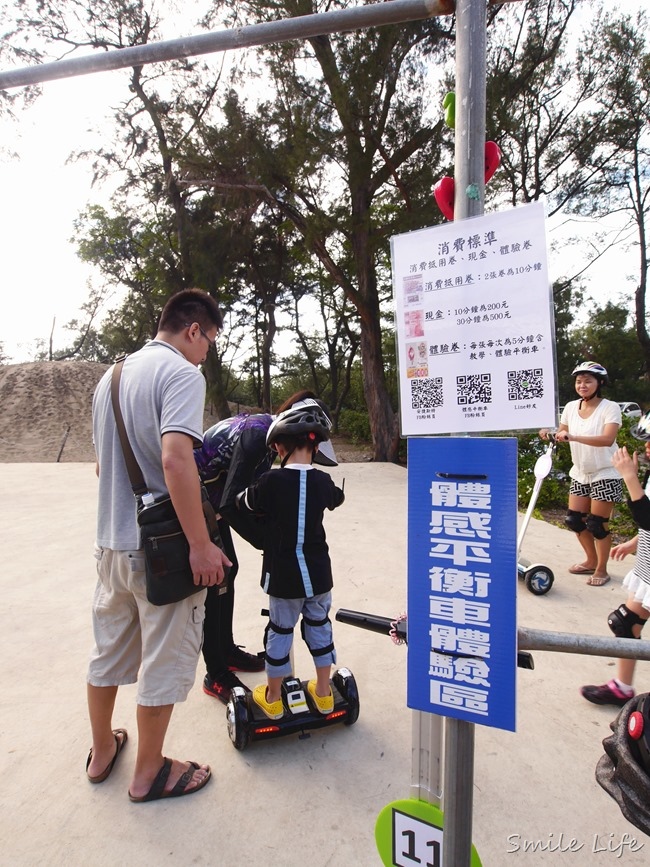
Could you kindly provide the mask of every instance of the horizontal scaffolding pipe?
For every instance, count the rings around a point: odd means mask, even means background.
[[[28,67],[0,72],[0,90],[80,75],[229,50],[313,37],[319,35],[454,14],[456,0],[388,0],[384,2],[263,23],[120,49]]]
[[[564,633],[530,629],[519,627],[518,632],[518,650],[542,650],[590,655],[645,660],[650,660],[650,641],[634,639]]]

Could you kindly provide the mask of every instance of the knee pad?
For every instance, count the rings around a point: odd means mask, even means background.
[[[642,629],[646,622],[647,618],[643,618],[632,611],[623,603],[615,610],[608,615],[607,621],[610,629],[616,637],[625,638],[640,638],[640,636],[635,636],[632,630],[633,626],[640,625]]]
[[[579,534],[581,532],[586,529],[585,520],[584,521],[585,514],[575,510],[568,509],[565,518],[565,524],[567,528]]]
[[[306,638],[305,625],[313,627],[325,626],[326,624],[331,623],[330,617],[326,617],[321,620],[315,620],[308,618],[303,615],[301,622],[301,635],[307,646],[312,657],[319,657],[334,651],[334,644],[331,643],[325,647],[317,649],[312,648]]]
[[[281,627],[269,620],[265,629],[263,642],[265,652],[264,654],[265,660],[269,665],[276,666],[282,666],[290,662],[290,654],[288,654],[282,658],[276,658],[270,657],[266,651],[269,629],[279,634],[283,634],[287,635],[293,633],[293,628],[285,628]]]
[[[589,513],[585,521],[586,529],[592,534],[595,539],[605,539],[610,533],[609,529],[605,529],[604,525],[610,519]]]

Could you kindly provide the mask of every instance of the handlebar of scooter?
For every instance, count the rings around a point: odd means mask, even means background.
[[[389,636],[394,635],[402,641],[407,642],[407,618],[399,620],[347,609],[339,609],[336,613],[335,618],[337,621]]]
[[[394,637],[400,642],[407,643],[407,617],[398,620],[348,609],[339,609],[334,617],[336,621],[352,625],[374,632]],[[530,670],[534,670],[534,661],[530,651],[517,651],[517,667]]]

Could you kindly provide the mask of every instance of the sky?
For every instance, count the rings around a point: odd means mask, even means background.
[[[62,327],[77,315],[87,296],[87,281],[93,277],[92,269],[79,260],[70,241],[74,220],[87,203],[105,200],[106,193],[93,189],[90,165],[83,163],[67,163],[71,150],[98,145],[101,136],[88,131],[100,126],[111,108],[126,91],[125,78],[117,73],[103,73],[43,84],[43,95],[34,106],[20,114],[17,121],[0,120],[0,184],[3,206],[0,210],[0,242],[3,303],[0,318],[0,343],[4,344],[4,353],[15,362],[32,360],[36,338],[48,341],[54,324],[53,348],[62,348],[71,341]],[[17,152],[20,156],[13,160],[6,152]]]
[[[60,80],[42,84],[42,95],[31,108],[19,114],[16,120],[0,119],[0,184],[3,206],[0,210],[0,239],[2,302],[0,309],[0,340],[7,360],[14,363],[33,360],[38,338],[47,346],[52,331],[55,351],[70,344],[72,338],[63,325],[80,314],[80,305],[86,300],[89,280],[99,281],[92,268],[80,262],[71,243],[74,220],[88,203],[107,203],[108,189],[92,188],[91,166],[86,162],[67,163],[71,151],[95,147],[101,142],[100,129],[111,115],[111,108],[127,96],[127,69]],[[587,287],[600,303],[609,298],[615,301],[634,289],[625,274],[633,275],[639,254],[621,249],[602,258],[592,275]],[[549,257],[551,279],[573,269],[577,258],[585,253],[573,248],[563,255],[551,251]],[[548,240],[550,248],[573,228],[556,220],[548,224]],[[194,32],[186,18],[186,32]],[[582,232],[588,232],[593,224],[585,224]],[[20,155],[15,160],[9,157],[11,151]],[[609,226],[614,234],[617,228],[613,221]]]

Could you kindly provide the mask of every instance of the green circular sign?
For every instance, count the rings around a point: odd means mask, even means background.
[[[392,802],[382,809],[377,819],[375,830],[375,838],[378,851],[385,867],[442,867],[443,827],[443,812],[435,805],[415,799],[405,799]],[[478,854],[472,844],[471,857],[471,867],[482,867]]]

